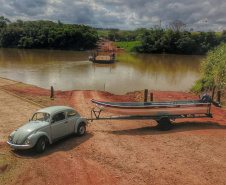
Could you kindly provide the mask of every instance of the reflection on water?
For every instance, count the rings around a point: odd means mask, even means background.
[[[76,51],[25,50],[9,49],[0,49],[0,77],[3,77],[42,87],[48,89],[53,86],[55,90],[105,90],[117,94],[124,94],[131,91],[140,90],[147,88],[150,90],[161,90],[184,91],[188,91],[199,76],[199,70],[200,60],[203,56],[166,55],[140,54],[124,54],[116,55],[116,60],[120,61],[113,64],[95,64],[87,60],[91,52],[87,51],[80,52]]]

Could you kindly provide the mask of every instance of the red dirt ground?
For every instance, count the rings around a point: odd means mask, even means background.
[[[161,131],[156,126],[156,122],[151,120],[138,120],[134,121],[128,120],[101,120],[92,122],[87,128],[87,134],[83,137],[78,137],[72,136],[62,140],[52,145],[42,154],[36,154],[35,152],[28,150],[19,151],[11,150],[4,142],[0,142],[0,159],[5,159],[0,161],[0,184],[81,184],[85,185],[96,184],[185,184],[225,184],[226,180],[225,172],[226,168],[226,120],[226,111],[221,110],[220,108],[212,107],[213,118],[191,119],[181,119],[174,122],[170,131]],[[52,105],[68,105],[74,108],[83,116],[90,117],[90,111],[93,106],[90,99],[119,102],[141,101],[143,98],[143,92],[136,92],[125,95],[114,95],[107,92],[95,91],[79,91],[55,92],[55,98],[52,102],[48,99],[51,91],[32,86],[23,86],[14,85],[5,87],[9,91],[21,96],[34,100],[39,99],[39,102],[47,106]],[[181,92],[174,92],[152,91],[154,94],[154,101],[198,99],[197,96]],[[6,128],[3,134],[6,139],[12,130]],[[19,125],[25,123],[15,123],[15,130]],[[1,106],[10,109],[6,104],[2,103]],[[25,115],[27,121],[31,115]],[[104,113],[103,116],[109,116],[110,114]],[[6,125],[0,125],[5,128]]]
[[[118,48],[112,44],[115,42],[111,41],[106,41],[108,42],[101,42],[97,45],[101,48],[97,50],[99,51],[106,52],[110,51],[108,52],[117,52],[115,51],[119,52],[122,51],[120,52],[125,52],[125,50],[121,48]],[[101,44],[104,43],[104,45]]]

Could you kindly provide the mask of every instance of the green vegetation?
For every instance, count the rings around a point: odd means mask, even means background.
[[[95,47],[98,38],[96,30],[92,29],[90,26],[71,24],[64,24],[59,21],[57,23],[50,21],[46,21],[42,20],[38,21],[26,21],[18,20],[12,23],[6,18],[0,16],[0,47],[34,48],[62,49],[72,49],[76,50],[87,49]]]
[[[119,42],[112,44],[115,46],[117,46],[126,50],[127,51],[129,51],[132,52],[136,50],[133,48],[141,46],[141,42],[139,41],[133,41],[131,42]]]
[[[137,46],[130,50],[142,53],[159,53],[180,54],[206,54],[210,50],[217,46],[222,42],[226,42],[226,30],[221,34],[213,32],[214,31],[192,33],[187,31],[174,31],[170,29],[166,30],[158,28],[150,29],[140,28],[134,31],[120,31],[117,29],[111,29],[109,32],[109,39],[113,41],[128,42],[134,41],[138,41],[141,43]]]
[[[64,24],[59,21],[56,24],[55,22],[42,20],[38,21],[27,21],[17,20],[16,22],[12,22],[8,19],[2,16],[0,18],[0,47],[32,48],[62,49],[70,49],[77,50],[90,49],[95,47],[99,36],[103,36],[107,35],[111,41],[123,42],[116,45],[130,51],[142,53],[161,53],[184,54],[205,54],[222,42],[226,42],[226,30],[222,34],[211,31],[207,32],[196,32],[180,31],[178,30],[174,31],[171,29],[165,30],[159,27],[148,29],[144,28],[140,28],[133,31],[121,31],[118,29],[112,29],[109,31],[101,30],[97,32],[96,30],[89,26],[72,24]]]
[[[109,32],[110,31],[106,31],[100,30],[102,31],[98,30],[97,31],[98,37],[103,36],[108,36]]]
[[[207,53],[207,57],[202,61],[201,66],[201,77],[196,83],[192,89],[192,91],[197,92],[195,93],[216,89],[219,91],[225,92],[226,86],[226,43],[222,43],[222,44],[215,48],[216,49],[211,50]]]

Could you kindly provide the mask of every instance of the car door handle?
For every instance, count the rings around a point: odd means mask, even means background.
[[[63,123],[68,123],[68,121],[66,121]]]

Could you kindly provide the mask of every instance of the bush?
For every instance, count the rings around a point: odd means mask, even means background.
[[[115,46],[117,46],[126,50],[127,51],[133,52],[137,50],[135,48],[140,46],[141,44],[141,42],[139,41],[134,41],[132,42],[119,42],[112,44]]]
[[[211,90],[214,88],[224,92],[226,88],[226,43],[223,43],[214,49],[209,51],[206,58],[202,60],[200,71],[201,73],[201,77],[196,83],[192,89],[193,91],[197,91],[201,92],[205,90]]]

